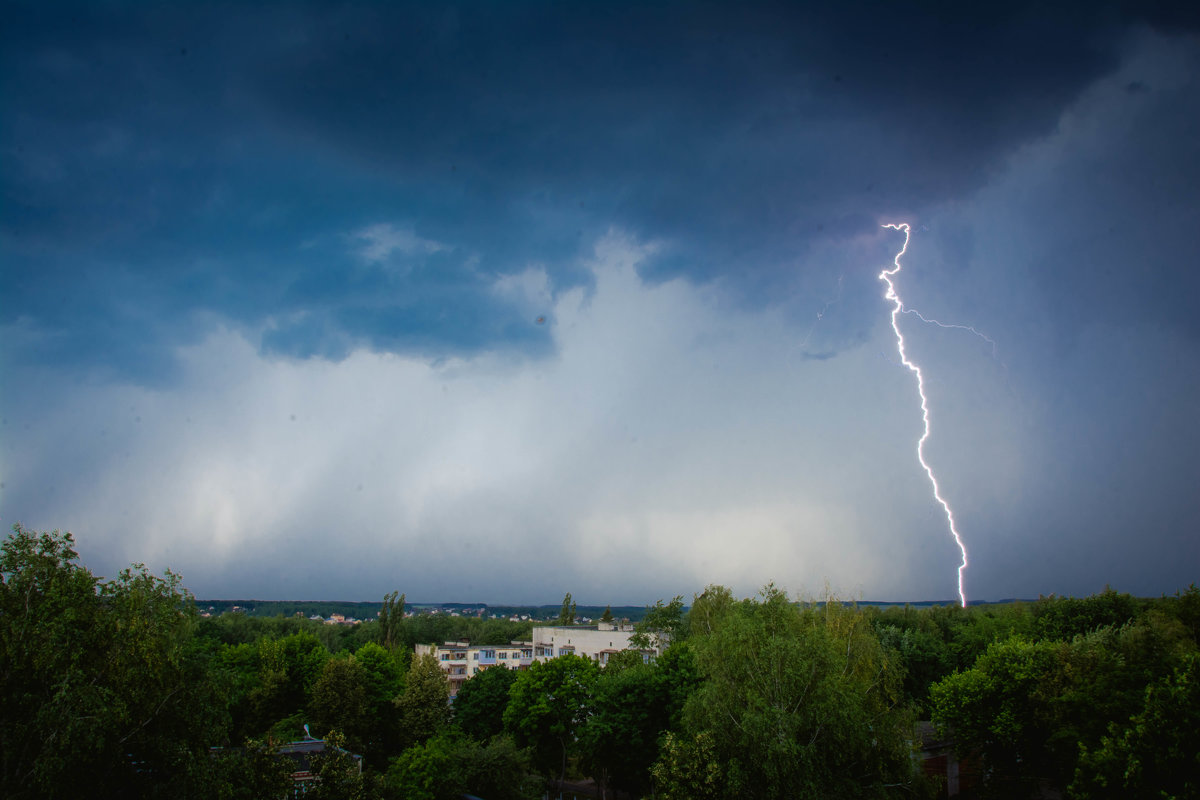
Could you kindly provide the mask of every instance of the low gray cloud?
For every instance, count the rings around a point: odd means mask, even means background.
[[[376,595],[396,584],[415,597],[462,596],[534,602],[563,585],[580,597],[652,600],[650,592],[685,593],[709,581],[729,582],[746,592],[769,580],[817,590],[827,578],[848,591],[945,592],[944,575],[930,565],[900,577],[885,568],[923,535],[877,540],[884,528],[925,513],[919,475],[898,480],[879,448],[908,463],[912,419],[881,390],[861,394],[854,389],[879,374],[878,360],[869,350],[831,363],[799,359],[786,319],[723,308],[717,296],[677,281],[647,287],[635,274],[646,248],[614,233],[598,244],[595,290],[562,294],[553,309],[556,358],[534,362],[494,356],[430,364],[359,350],[340,362],[271,362],[235,332],[221,333],[179,354],[186,374],[177,388],[93,387],[85,396],[63,391],[13,455],[26,456],[28,469],[6,491],[32,498],[39,483],[62,486],[53,499],[22,509],[28,522],[74,527],[86,558],[103,572],[138,557],[158,566],[183,565],[191,588],[204,595],[235,595],[249,587],[263,596]],[[57,429],[56,446],[33,445]]]

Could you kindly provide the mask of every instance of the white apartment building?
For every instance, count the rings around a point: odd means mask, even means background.
[[[530,642],[511,642],[507,645],[473,645],[468,641],[444,643],[440,645],[419,644],[414,648],[417,656],[432,652],[449,681],[452,698],[464,682],[482,670],[494,666],[503,666],[512,669],[526,668],[534,661],[534,645]]]
[[[534,627],[532,633],[534,648],[534,655],[537,660],[545,660],[569,653],[592,659],[605,666],[610,655],[628,649],[635,649],[629,639],[634,633],[633,626],[627,624],[619,626],[611,623],[600,623],[592,626],[556,626]],[[659,654],[657,648],[644,653],[647,660]]]
[[[455,696],[464,682],[482,670],[496,666],[518,669],[526,668],[535,661],[544,661],[569,653],[592,659],[604,667],[612,654],[633,648],[629,641],[634,632],[632,625],[601,624],[590,626],[552,626],[534,627],[532,633],[533,642],[511,642],[507,645],[475,645],[465,641],[447,642],[440,645],[417,644],[415,650],[418,656],[429,653],[434,655],[450,683],[451,696]],[[658,655],[658,648],[642,651],[644,659],[649,660]]]

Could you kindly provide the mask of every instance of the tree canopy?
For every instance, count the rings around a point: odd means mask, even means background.
[[[547,778],[595,779],[603,790],[666,798],[920,798],[936,790],[913,765],[914,719],[928,713],[977,770],[973,790],[982,797],[1196,798],[1200,759],[1197,687],[1200,592],[1194,586],[1171,597],[1138,599],[1109,590],[1089,598],[1049,597],[994,606],[862,607],[835,601],[798,602],[773,586],[743,600],[722,586],[707,586],[686,608],[680,596],[649,608],[637,632],[643,645],[666,645],[654,659],[638,648],[608,655],[605,667],[578,655],[490,666],[465,682],[453,707],[441,665],[431,656],[413,657],[411,643],[464,636],[484,645],[528,636],[529,623],[428,614],[405,618],[402,593],[384,596],[379,622],[337,627],[295,617],[252,618],[236,613],[203,620],[177,574],[153,575],[137,564],[104,581],[80,565],[70,533],[34,533],[17,524],[0,549],[0,780],[6,797],[244,798],[281,796],[292,778],[277,748],[310,732],[327,740],[305,797],[404,798],[478,796],[516,800],[539,797]],[[574,620],[574,600],[567,594],[562,619]]]
[[[194,638],[195,609],[174,573],[157,579],[137,564],[110,581],[100,581],[78,563],[70,533],[34,533],[17,525],[0,550],[0,629],[0,780],[9,798],[90,796],[181,797],[191,793],[186,779],[191,773],[208,771],[208,747],[220,737],[227,718],[217,684],[207,679],[208,653]]]
[[[707,633],[691,637],[701,682],[688,699],[683,714],[686,738],[680,739],[657,774],[660,787],[670,794],[676,786],[703,785],[720,797],[778,798],[885,797],[911,792],[916,781],[909,744],[912,720],[899,703],[901,676],[893,657],[878,644],[863,614],[836,604],[799,605],[770,585],[757,598],[733,604],[711,619]],[[715,771],[705,764],[700,775],[685,772],[697,765],[695,754],[700,747],[715,763]]]

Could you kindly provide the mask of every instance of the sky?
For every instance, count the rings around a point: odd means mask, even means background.
[[[916,453],[924,422],[915,377],[901,362],[881,274],[911,233],[896,281],[907,355],[923,372],[931,429],[925,451],[970,556],[963,587],[970,601],[1093,593],[1107,586],[1146,597],[1174,593],[1200,578],[1200,19],[1193,3],[1080,3],[574,3],[528,2],[273,4],[10,3],[0,43],[0,524],[72,531],[83,563],[107,577],[133,562],[177,572],[198,598],[375,600],[396,589],[418,602],[555,603],[644,604],[722,584],[745,597],[771,581],[799,597],[956,601],[959,552]]]

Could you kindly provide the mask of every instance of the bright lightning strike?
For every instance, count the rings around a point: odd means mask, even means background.
[[[911,234],[910,226],[906,223],[888,223],[882,227],[897,230],[902,230],[905,234],[904,244],[893,260],[893,269],[881,271],[879,278],[887,284],[886,299],[895,303],[891,315],[891,324],[897,339],[897,346],[901,361],[916,377],[923,418],[924,429],[917,446],[918,461],[924,469],[932,485],[934,497],[944,510],[952,536],[960,551],[962,560],[957,572],[958,592],[961,604],[965,608],[967,604],[964,588],[964,572],[968,565],[968,556],[963,540],[957,529],[952,510],[942,495],[936,478],[932,469],[925,459],[924,448],[931,432],[930,415],[925,391],[923,374],[920,368],[908,358],[905,347],[905,341],[898,324],[899,315],[906,312],[892,279],[901,269],[900,261],[907,249]],[[943,326],[967,328],[978,335],[983,335],[965,326],[950,326],[920,317],[922,320]]]

